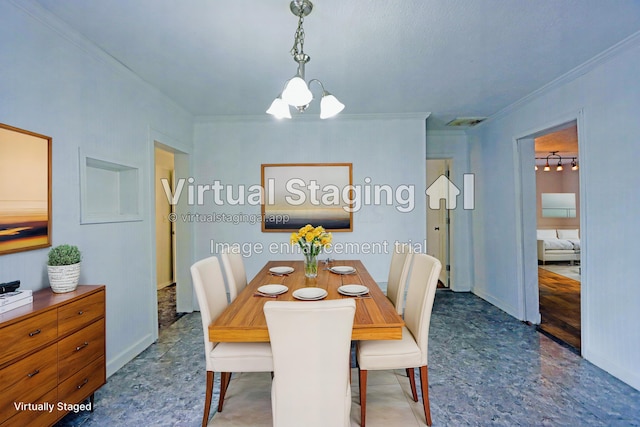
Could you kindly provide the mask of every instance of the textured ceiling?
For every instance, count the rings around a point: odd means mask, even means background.
[[[346,105],[345,114],[432,112],[433,123],[443,123],[460,116],[490,116],[640,30],[640,2],[636,0],[407,0],[397,1],[349,0],[315,0],[313,12],[305,19],[305,52],[312,57],[307,66],[307,79],[317,78]],[[290,55],[297,19],[289,10],[289,2],[284,0],[35,0],[42,6],[154,86],[195,115],[262,115],[287,79],[295,75],[296,65]],[[314,102],[306,114],[318,112]],[[316,97],[320,88],[312,86]]]

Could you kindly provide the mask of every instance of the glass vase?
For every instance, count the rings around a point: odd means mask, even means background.
[[[318,260],[317,255],[305,255],[304,263],[305,273],[306,278],[316,278],[318,271]]]

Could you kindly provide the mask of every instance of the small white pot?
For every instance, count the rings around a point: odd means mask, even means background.
[[[79,280],[81,263],[75,263],[77,264],[58,266],[47,266],[49,280],[52,291],[56,293],[62,293],[74,291],[77,287]]]

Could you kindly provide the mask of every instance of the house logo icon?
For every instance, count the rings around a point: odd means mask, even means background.
[[[457,198],[461,193],[460,189],[447,177],[443,174],[438,177],[426,190],[425,192],[429,199],[429,208],[433,210],[439,210],[442,198],[445,202],[445,209],[450,210],[455,209],[457,205]],[[463,209],[467,210],[474,209],[474,174],[463,174]]]

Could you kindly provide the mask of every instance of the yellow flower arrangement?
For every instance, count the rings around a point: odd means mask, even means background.
[[[303,254],[313,256],[319,255],[323,249],[328,248],[331,244],[332,238],[332,234],[328,232],[321,226],[314,227],[308,224],[298,230],[298,232],[291,233],[291,244],[297,244],[301,247]]]
[[[331,245],[332,239],[332,234],[328,232],[321,226],[314,227],[308,223],[297,232],[293,232],[290,238],[291,244],[297,244],[300,246],[305,257],[305,275],[308,277],[316,277],[317,273],[317,256],[321,253],[323,249],[327,248]]]

